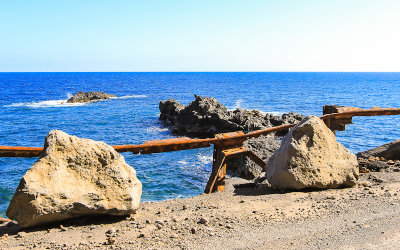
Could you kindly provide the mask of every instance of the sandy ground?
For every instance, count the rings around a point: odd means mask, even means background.
[[[128,218],[102,217],[78,219],[50,226],[27,230],[22,230],[15,222],[5,222],[0,225],[0,249],[29,249],[33,248],[54,249],[96,249],[100,248],[119,249],[162,249],[166,248],[183,249],[299,249],[355,249],[398,248],[400,244],[400,172],[377,172],[362,175],[358,186],[352,188],[331,190],[278,193],[272,191],[261,185],[255,187],[237,184],[245,181],[238,179],[231,179],[226,192],[204,195],[186,199],[177,199],[160,202],[142,203],[137,213]]]

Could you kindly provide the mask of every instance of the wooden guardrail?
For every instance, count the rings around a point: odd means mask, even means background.
[[[255,154],[244,147],[243,143],[248,139],[257,137],[281,130],[286,130],[298,124],[287,124],[283,125],[250,132],[245,134],[242,132],[234,132],[221,134],[217,134],[214,138],[200,139],[182,138],[148,141],[138,145],[117,145],[111,146],[118,152],[131,152],[134,154],[147,154],[167,152],[209,147],[214,144],[213,159],[213,163],[211,175],[205,189],[205,193],[210,193],[216,191],[223,191],[225,186],[226,166],[227,159],[244,155],[247,156],[256,163],[264,168],[265,164],[262,159]],[[400,108],[374,108],[366,110],[350,107],[328,106],[324,106],[324,115],[320,117],[332,131],[340,130],[344,130],[346,125],[352,123],[352,117],[357,116],[400,115]],[[26,147],[0,146],[0,157],[38,157],[44,149],[41,147]]]

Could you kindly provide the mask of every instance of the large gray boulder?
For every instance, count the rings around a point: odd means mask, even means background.
[[[371,157],[381,157],[387,160],[400,160],[400,140],[397,140],[390,143],[385,144],[376,148],[371,149],[357,154],[357,157],[367,159]]]
[[[266,174],[268,181],[274,189],[280,189],[327,188],[336,188],[342,186],[348,187],[355,185],[359,175],[358,165],[356,156],[348,151],[345,147],[338,143],[335,136],[331,130],[327,128],[323,121],[314,116],[309,116],[301,121],[298,125],[291,129],[287,135],[283,138],[281,146],[271,157],[266,166]]]
[[[26,173],[21,180],[7,210],[6,215],[10,218],[15,220],[23,227],[29,227],[36,226],[81,216],[102,214],[119,215],[130,215],[138,208],[142,191],[142,186],[136,175],[135,170],[125,162],[124,157],[116,152],[113,148],[105,143],[71,136],[61,131],[53,130],[46,137],[43,153],[38,160]]]

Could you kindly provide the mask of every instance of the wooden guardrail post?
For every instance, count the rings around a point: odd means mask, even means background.
[[[226,161],[227,157],[223,151],[227,149],[232,148],[241,147],[246,139],[242,131],[238,132],[234,132],[221,134],[218,134],[214,137],[219,140],[213,143],[214,145],[213,158],[212,171],[209,179],[205,188],[205,193],[209,193],[219,191],[225,191],[226,165]],[[241,135],[242,137],[237,138]]]
[[[212,170],[210,177],[205,188],[204,193],[210,193],[225,190],[225,180],[226,176],[228,159],[234,157],[243,156],[247,156],[251,159],[257,164],[264,168],[265,164],[262,159],[252,152],[243,146],[244,141],[248,139],[244,135],[244,133],[240,131],[241,132],[236,132],[221,134],[216,135],[216,138],[221,139],[214,143],[213,159]]]

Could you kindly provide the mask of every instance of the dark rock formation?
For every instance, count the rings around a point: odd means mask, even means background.
[[[361,158],[367,159],[373,157],[381,157],[387,160],[400,160],[400,140],[396,140],[396,141],[386,144],[383,145],[363,152],[358,153],[356,157]]]
[[[76,103],[81,102],[79,103],[94,101],[106,100],[110,98],[111,97],[115,97],[115,95],[105,94],[107,93],[101,92],[86,92],[79,91],[79,92],[75,94],[70,98],[67,101],[67,103]]]
[[[244,146],[255,153],[266,163],[272,155],[280,146],[281,140],[273,136],[262,136],[258,138],[252,138],[244,142]],[[230,168],[226,170],[229,175],[236,176],[246,179],[252,179],[256,178],[261,175],[263,169],[247,157],[242,157],[229,160],[228,165]]]
[[[182,105],[172,99],[165,101],[161,101],[159,105],[160,113],[160,120],[164,121],[170,127],[172,132],[176,134],[192,137],[198,137],[202,138],[211,137],[218,133],[223,133],[237,131],[242,131],[247,132],[285,124],[300,122],[303,116],[293,113],[285,114],[281,116],[277,116],[269,114],[265,115],[255,109],[251,111],[239,109],[230,112],[225,106],[220,104],[215,98],[209,97],[203,97],[195,95],[195,100],[187,106]]]
[[[400,160],[386,160],[383,158],[375,157],[371,157],[368,159],[358,158],[359,168],[360,166],[360,172],[400,172]]]
[[[175,100],[171,99],[159,102],[160,116],[160,120],[165,122],[166,125],[170,127],[172,133],[184,136],[205,138],[210,137],[214,137],[214,134],[238,131],[242,131],[247,132],[290,123],[296,123],[302,120],[304,116],[293,113],[285,114],[281,116],[277,116],[270,114],[263,115],[262,113],[256,110],[251,111],[239,109],[231,111],[221,104],[215,98],[209,97],[203,97],[195,95],[195,100],[187,106],[182,105]],[[240,158],[232,159],[229,163],[228,174],[248,179],[253,179],[259,176],[263,169],[246,157]],[[273,135],[267,137],[253,138],[245,142],[245,146],[250,149],[265,161],[273,154],[280,145],[280,139],[276,140]],[[284,135],[288,131],[281,131],[279,135]]]

